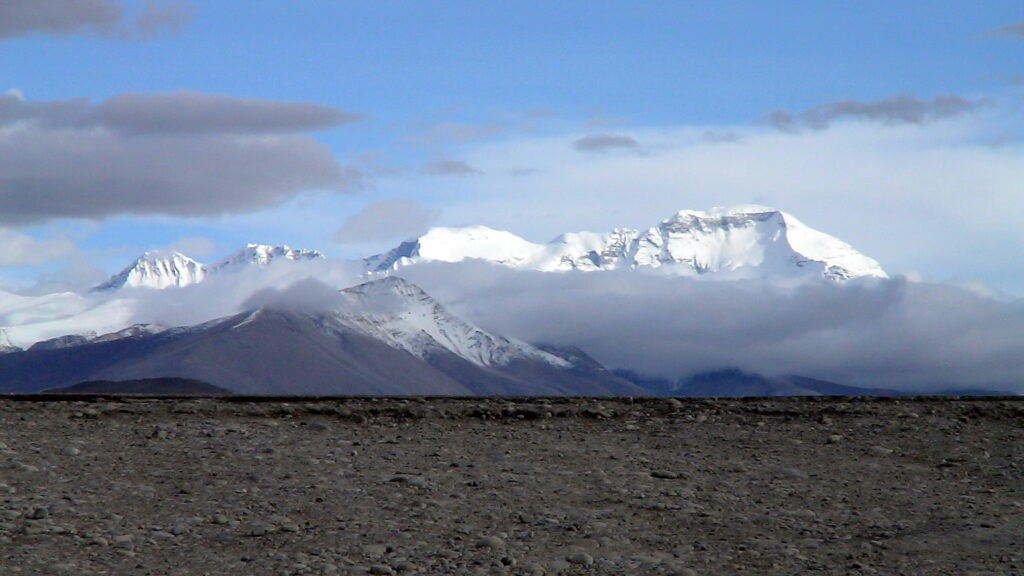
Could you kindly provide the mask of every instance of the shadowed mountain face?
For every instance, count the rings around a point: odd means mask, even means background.
[[[47,394],[131,394],[146,395],[193,396],[226,395],[231,393],[227,390],[198,381],[181,378],[152,378],[139,380],[119,381],[96,380],[44,391]]]
[[[62,347],[42,347],[0,356],[0,392],[31,392],[73,385],[90,380],[132,380],[169,377],[195,379],[239,394],[356,395],[638,395],[646,391],[610,373],[580,351],[547,351],[487,333],[455,317],[419,289],[403,281],[389,278],[364,285],[345,295],[352,304],[330,312],[310,313],[262,308],[193,327],[154,333],[139,332],[120,339],[69,343]]]

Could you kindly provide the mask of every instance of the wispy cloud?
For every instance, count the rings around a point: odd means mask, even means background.
[[[994,29],[988,32],[987,35],[992,36],[1000,36],[1009,37],[1024,38],[1024,22],[1019,22]]]
[[[192,20],[195,7],[189,2],[170,0],[147,0],[144,9],[132,20],[126,19],[124,5],[116,0],[4,0],[0,5],[0,39],[37,34],[64,35],[89,34],[125,40],[146,40],[165,32],[176,32]]]
[[[931,101],[918,99],[910,96],[901,96],[871,101],[846,100],[816,106],[795,114],[779,110],[771,112],[767,117],[767,121],[777,129],[791,132],[807,128],[818,130],[828,129],[834,121],[846,119],[863,120],[893,125],[898,124],[923,124],[947,118],[957,117],[989,104],[987,100],[970,100],[954,95],[935,96]]]
[[[421,127],[408,137],[407,140],[415,143],[429,145],[436,145],[471,142],[490,138],[501,134],[507,130],[506,126],[497,123],[483,124],[477,124],[461,122],[440,122]]]
[[[578,139],[573,142],[573,146],[576,150],[588,152],[599,152],[614,149],[635,149],[639,147],[637,140],[632,137],[626,135],[605,133],[588,135]]]
[[[37,239],[20,232],[0,227],[0,246],[4,246],[0,253],[0,266],[29,266],[47,263],[77,252],[76,248],[72,242],[65,238],[53,238]]]
[[[483,174],[483,172],[467,163],[462,161],[448,160],[438,160],[428,164],[423,168],[422,172],[428,175],[435,176],[469,176]]]

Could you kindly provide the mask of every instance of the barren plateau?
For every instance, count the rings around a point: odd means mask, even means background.
[[[37,397],[0,399],[0,574],[153,575],[507,574],[512,575],[650,574],[655,575],[803,574],[1024,575],[1024,404],[1017,398],[582,399],[578,398],[221,398]]]

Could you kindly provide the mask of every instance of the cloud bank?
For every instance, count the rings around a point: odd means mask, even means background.
[[[46,102],[27,101],[16,92],[0,95],[0,223],[21,225],[61,218],[102,218],[118,214],[196,216],[251,212],[271,207],[309,189],[346,191],[360,184],[356,170],[339,165],[327,148],[303,133],[353,122],[355,115],[315,104],[246,99],[189,92],[149,95],[119,95],[95,105],[84,99]]]
[[[165,31],[176,32],[193,20],[194,6],[188,2],[169,0],[147,0],[144,9],[132,20],[126,20],[123,3],[113,0],[4,0],[0,5],[0,39],[36,34],[68,35],[79,34],[90,34],[126,40],[144,40],[152,38]]]
[[[1024,391],[1024,300],[1001,301],[951,286],[911,283],[901,279],[835,284],[824,282],[783,289],[764,282],[724,282],[629,273],[579,273],[559,274],[524,272],[478,263],[420,265],[402,270],[400,274],[419,284],[456,312],[487,329],[531,342],[578,346],[609,366],[673,379],[708,370],[734,368],[776,375],[804,375],[850,385],[918,390],[972,387]]]

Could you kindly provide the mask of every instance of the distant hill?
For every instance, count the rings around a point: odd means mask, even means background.
[[[227,395],[232,394],[229,390],[197,380],[182,378],[168,377],[164,378],[152,378],[122,381],[100,380],[89,381],[63,387],[46,390],[42,393],[51,394],[126,394],[149,395]]]
[[[894,389],[857,387],[843,385],[823,380],[799,376],[769,377],[736,369],[725,369],[700,373],[675,381],[646,376],[627,371],[614,371],[617,375],[660,395],[687,397],[752,397],[775,396],[897,396],[908,394]]]

